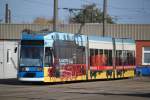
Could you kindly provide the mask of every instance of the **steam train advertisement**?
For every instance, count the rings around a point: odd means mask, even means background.
[[[32,33],[24,32],[22,33],[20,56],[20,61],[18,73],[18,79],[21,81],[29,81],[52,82],[75,81],[84,80],[107,79],[113,79],[130,77],[134,77],[135,63],[135,41],[131,39],[119,39],[110,37],[90,36],[83,35],[79,34],[75,34],[55,32],[47,33]]]

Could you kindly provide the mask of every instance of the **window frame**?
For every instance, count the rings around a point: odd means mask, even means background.
[[[145,63],[144,58],[145,58],[144,54],[147,53],[149,53],[150,55],[150,51],[144,51],[146,50],[144,49],[148,47],[142,47],[142,65],[150,65],[150,63]],[[149,46],[148,48],[150,48]]]

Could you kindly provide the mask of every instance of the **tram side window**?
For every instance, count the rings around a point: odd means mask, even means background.
[[[122,50],[117,50],[116,53],[116,64],[117,66],[121,66],[124,65],[122,66],[134,65],[135,63],[135,53],[136,52],[127,50],[121,51]]]
[[[95,55],[94,49],[90,49],[90,56],[91,56]]]
[[[124,65],[122,66],[127,65],[128,65],[127,53],[128,51],[127,50],[123,50],[122,53],[122,64],[120,65]]]
[[[108,50],[104,49],[106,50],[100,49],[90,49],[90,65],[93,66],[111,66],[112,64],[112,50]]]
[[[134,65],[135,61],[134,59],[135,59],[134,55],[134,51],[127,51],[126,56],[126,64],[129,65]]]
[[[108,61],[109,63],[108,58],[109,57],[108,54],[109,54],[108,51],[109,50],[104,50],[103,61],[104,65],[108,65]]]
[[[131,51],[133,52],[133,65],[135,65],[135,51]]]
[[[98,55],[99,51],[98,53],[98,49],[95,49],[95,55]]]
[[[108,50],[108,66],[112,66],[112,50]]]
[[[112,50],[104,50],[103,61],[104,61],[104,65],[108,66],[112,66]]]
[[[103,54],[103,50],[101,48],[99,51],[100,56],[101,55]]]
[[[51,48],[47,47],[45,49],[45,67],[49,67],[52,66],[52,52]]]
[[[117,50],[116,53],[116,65],[118,66],[122,65],[123,60],[124,58],[122,56],[122,51],[121,50]]]
[[[95,54],[94,49],[90,49],[90,65],[93,66],[95,65]]]

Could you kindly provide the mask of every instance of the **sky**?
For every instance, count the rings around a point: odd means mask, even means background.
[[[15,23],[32,23],[34,19],[38,17],[42,17],[51,19],[53,16],[53,0],[0,0],[0,19],[2,24],[4,22],[5,14],[5,4],[8,3],[11,10],[12,16],[12,22]],[[107,9],[108,9],[108,13],[118,23],[125,24],[150,24],[150,0],[108,0]],[[98,8],[102,9],[103,7],[103,0],[58,0],[59,4],[59,8],[82,8],[82,6],[86,4],[90,4],[94,3],[96,4]],[[65,10],[59,9],[59,20],[66,22],[68,21],[70,15],[69,11]]]

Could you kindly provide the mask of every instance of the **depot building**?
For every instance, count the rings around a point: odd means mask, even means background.
[[[0,24],[0,79],[15,78],[17,78],[17,74],[19,59],[19,48],[21,36],[21,32],[26,29],[36,31],[52,31],[52,25],[45,25],[27,24]],[[150,75],[150,24],[107,24],[106,27],[106,33],[103,35],[108,36],[109,36],[117,38],[130,38],[135,40],[136,42],[136,66],[137,68],[136,73],[138,73],[140,75]],[[60,24],[56,27],[59,32],[63,32],[74,33],[74,34],[79,33],[89,35],[97,35],[102,36],[103,34],[103,29],[102,24],[85,24],[82,28],[80,24]]]

